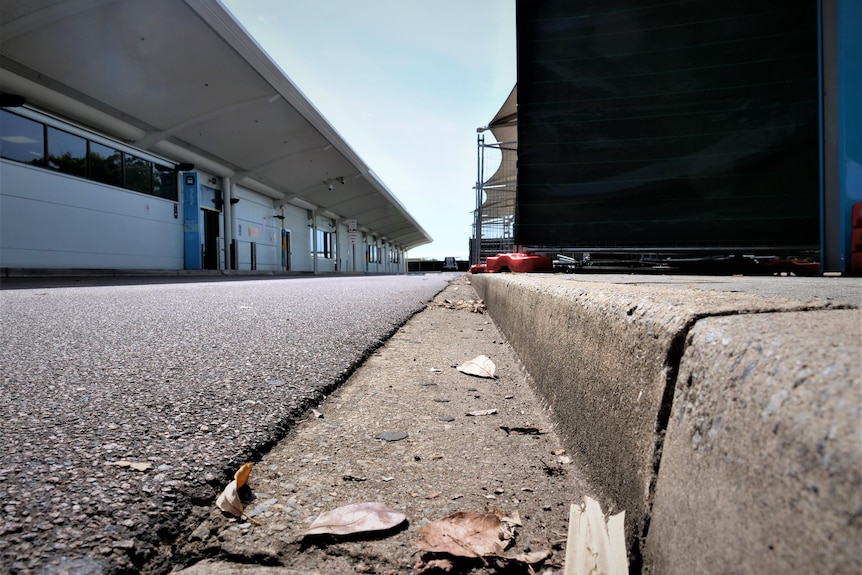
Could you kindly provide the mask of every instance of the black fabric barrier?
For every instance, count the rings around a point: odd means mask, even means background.
[[[633,247],[799,247],[816,249],[819,245],[819,158],[817,0],[624,1],[618,0],[517,0],[518,68],[518,184],[514,233],[518,246]]]

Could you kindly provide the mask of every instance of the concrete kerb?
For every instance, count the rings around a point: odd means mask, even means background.
[[[797,326],[814,311],[820,330],[800,332],[782,341],[781,357],[803,359],[808,371],[822,371],[830,376],[806,379],[805,389],[815,397],[837,397],[843,408],[825,411],[810,402],[793,421],[820,421],[826,415],[843,419],[829,430],[830,451],[843,472],[831,472],[810,479],[821,493],[856,494],[856,498],[829,497],[830,510],[814,509],[804,517],[807,531],[835,524],[834,517],[845,517],[847,526],[840,535],[830,528],[830,537],[844,543],[843,553],[817,544],[787,543],[800,547],[794,557],[813,565],[826,552],[846,557],[821,564],[860,566],[860,513],[859,384],[859,311],[840,311],[827,301],[804,301],[747,294],[558,280],[554,275],[487,274],[470,277],[494,320],[525,365],[555,418],[558,431],[597,490],[604,508],[627,511],[626,531],[635,562],[648,572],[661,565],[661,572],[694,572],[676,557],[680,554],[746,562],[748,555],[774,545],[774,538],[756,538],[757,533],[768,533],[776,521],[788,522],[784,513],[765,513],[769,507],[798,499],[799,482],[774,482],[776,488],[797,489],[770,500],[757,493],[757,481],[738,486],[747,492],[738,494],[732,468],[695,468],[690,452],[694,426],[704,427],[695,416],[683,418],[664,442],[672,416],[699,394],[700,385],[722,388],[733,386],[732,361],[714,362],[709,378],[691,377],[700,347],[714,342],[700,333],[719,318],[731,327],[756,316],[767,326],[793,316]],[[745,541],[733,540],[736,550],[716,549],[716,539],[684,537],[679,533],[694,530],[714,516],[715,506],[735,506],[735,500],[764,502],[766,506],[744,520],[761,526]],[[774,393],[748,396],[749,411],[740,411],[739,420],[723,426],[721,437],[743,467],[763,456],[761,449],[777,449],[776,445],[751,439],[762,431],[743,423],[768,408]],[[781,435],[782,447],[763,472],[778,474],[780,465],[796,470],[798,454],[818,447],[809,445],[811,434],[800,434],[800,425],[787,425]],[[685,498],[690,488],[682,477],[701,478],[719,469],[725,474],[712,477],[712,497]],[[829,333],[828,341],[844,350],[836,355],[818,353],[818,339]],[[751,365],[757,354],[777,354],[773,346],[753,345],[745,348]],[[758,379],[748,372],[745,388],[754,390],[787,374]],[[757,564],[758,569],[743,572],[780,572],[788,563],[784,560]],[[706,529],[738,531],[739,515],[729,514],[729,521]],[[727,328],[739,342],[747,324]],[[661,505],[654,505],[657,488],[662,492]],[[735,488],[717,489],[721,483],[732,482]],[[727,500],[715,499],[720,492]]]
[[[664,447],[646,549],[647,564],[657,573],[680,574],[711,572],[749,574],[809,572],[856,574],[862,572],[862,476],[860,472],[860,408],[862,401],[859,346],[862,341],[862,315],[857,309],[708,318],[698,322],[689,333]]]

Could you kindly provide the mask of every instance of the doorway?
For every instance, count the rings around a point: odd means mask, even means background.
[[[219,216],[220,212],[208,209],[200,209],[203,213],[202,264],[203,269],[207,269],[212,270],[219,269],[219,248],[218,244],[219,232]]]
[[[281,255],[282,259],[281,263],[284,270],[289,271],[290,269],[290,230],[282,229],[282,247]]]

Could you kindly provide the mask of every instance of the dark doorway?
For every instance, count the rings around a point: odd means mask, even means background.
[[[219,269],[219,252],[218,248],[219,226],[219,216],[220,212],[214,210],[202,209],[204,222],[203,231],[202,257],[203,269]]]
[[[286,270],[290,270],[290,231],[282,229],[282,267]]]

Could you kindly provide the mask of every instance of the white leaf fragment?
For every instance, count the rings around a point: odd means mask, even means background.
[[[584,507],[574,504],[570,506],[569,526],[563,575],[628,575],[627,554],[624,531],[624,511],[606,520],[599,503],[588,497],[584,497],[585,503]]]
[[[458,366],[457,365],[457,370],[466,374],[486,378],[495,378],[496,367],[491,359],[484,355],[481,355]]]

